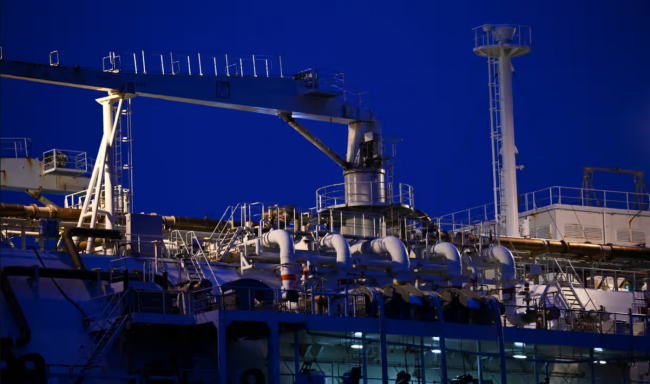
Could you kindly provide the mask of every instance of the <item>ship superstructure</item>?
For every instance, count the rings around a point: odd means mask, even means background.
[[[394,168],[396,141],[385,135],[361,92],[349,90],[341,73],[310,68],[291,76],[282,71],[282,56],[110,52],[102,70],[61,66],[57,52],[51,52],[49,65],[1,60],[2,77],[102,91],[103,138],[95,159],[80,151],[56,149],[44,152],[41,160],[33,157],[29,139],[3,139],[2,189],[30,192],[43,206],[2,203],[2,382],[19,382],[266,383],[443,383],[650,383],[650,318],[648,314],[650,195],[641,187],[634,192],[600,191],[587,182],[582,188],[555,187],[522,195],[517,193],[509,59],[530,52],[530,29],[516,25],[486,25],[475,29],[475,52],[489,60],[495,203],[435,218],[417,209],[413,187],[396,182]],[[343,183],[317,189],[315,207],[302,208],[257,202],[241,202],[227,207],[220,219],[140,214],[133,212],[131,107],[141,96],[279,116],[343,169]],[[347,154],[338,155],[302,124],[306,119],[348,125]],[[66,194],[65,207],[58,207],[46,198],[47,193]],[[633,173],[641,186],[644,175]]]

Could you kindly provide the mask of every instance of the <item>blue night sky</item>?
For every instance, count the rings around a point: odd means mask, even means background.
[[[519,192],[529,192],[555,185],[580,187],[583,165],[642,170],[650,174],[650,0],[476,1],[329,1],[325,2],[217,1],[191,4],[183,1],[61,2],[6,0],[1,2],[1,44],[5,59],[46,62],[50,51],[59,50],[62,64],[98,67],[109,51],[165,51],[285,54],[285,74],[316,66],[344,71],[347,80],[372,93],[373,110],[382,123],[385,134],[403,138],[396,163],[397,180],[415,186],[417,207],[435,215],[492,202],[492,186],[486,60],[473,55],[471,28],[486,23],[519,23],[532,26],[534,52],[513,62],[519,80],[514,82],[516,141],[525,170],[519,173]],[[133,100],[135,188],[134,211],[202,217],[208,213],[219,218],[227,204],[261,201],[312,207],[318,187],[343,182],[340,168],[277,117],[151,99],[139,98]],[[55,148],[86,150],[94,158],[102,135],[102,108],[94,100],[105,93],[6,79],[1,79],[2,137],[32,137],[39,159],[43,151]],[[347,126],[306,121],[305,125],[341,154],[346,150]],[[634,191],[631,176],[596,174],[595,188]],[[3,203],[34,203],[25,193],[2,193]]]

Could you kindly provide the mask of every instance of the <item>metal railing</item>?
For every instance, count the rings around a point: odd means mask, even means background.
[[[131,303],[131,310],[136,313],[152,313],[178,315],[195,315],[216,310],[242,310],[282,312],[354,317],[361,316],[365,307],[365,295],[341,292],[320,292],[302,291],[287,291],[280,289],[253,287],[238,287],[219,293],[212,293],[213,287],[194,291],[168,290],[148,290],[130,289],[133,296]],[[286,300],[286,296],[291,296],[291,300]]]
[[[29,158],[29,151],[32,147],[32,142],[30,138],[0,138],[0,158]]]
[[[28,221],[17,219],[2,218],[0,222],[0,247],[4,248],[19,249],[25,250],[29,247],[33,247],[41,251],[48,251],[56,248],[56,242],[59,236],[54,236],[44,233],[44,229],[41,225],[39,221]]]
[[[547,314],[551,307],[520,306],[506,305],[506,308],[514,308],[517,310],[522,311],[527,309],[536,311],[541,315],[539,324],[533,323],[526,326],[526,328],[538,328],[549,330],[581,332],[607,334],[614,335],[624,335],[650,338],[650,315],[634,314],[630,311],[626,313],[599,311],[589,311],[573,309],[565,309],[555,308],[559,313],[559,317],[552,320]],[[504,327],[518,327],[505,320]]]
[[[600,190],[554,186],[537,191],[524,194],[520,198],[519,206],[520,212],[529,211],[556,204],[560,204],[578,206],[589,206],[607,208],[634,210],[650,210],[650,194],[646,193],[640,193]]]
[[[324,69],[311,68],[300,71],[292,77],[296,81],[300,81],[308,88],[318,89],[320,91],[338,95],[347,103],[357,106],[358,108],[367,110],[371,109],[371,100],[369,91],[360,91],[357,86],[345,81],[345,77],[343,72]]]
[[[588,206],[638,211],[643,210],[650,210],[650,194],[577,188],[554,186],[542,190],[526,193],[519,196],[519,212],[535,211],[541,208],[557,204],[577,206]],[[479,206],[436,217],[431,220],[439,222],[449,230],[457,230],[463,227],[484,223],[493,223],[495,219],[495,207],[494,202]]]
[[[396,190],[390,188],[387,182],[348,182],[321,187],[316,192],[316,205],[318,210],[321,210],[345,206],[364,205],[388,205],[399,204],[414,207],[414,190],[412,186],[400,183]]]
[[[314,224],[319,223],[324,226],[328,232],[339,233],[345,235],[350,235],[363,238],[366,237],[370,238],[386,236],[387,232],[385,216],[378,214],[334,210],[330,209],[319,213],[317,219]]]
[[[86,152],[69,150],[53,149],[43,153],[44,174],[45,173],[80,174],[87,173],[89,168],[89,164]]]
[[[329,316],[366,317],[366,295],[341,292],[286,291],[282,289],[251,287],[234,287],[229,290],[215,294],[211,292],[213,288],[208,288],[196,291],[158,290],[128,290],[133,296],[130,308],[135,313],[153,313],[173,315],[195,315],[217,310],[231,310],[264,311],[309,314]],[[507,305],[506,308],[514,308],[519,311],[532,310],[538,314],[539,324],[532,322],[526,327],[536,327],[549,330],[584,332],[642,337],[650,337],[650,315],[634,314],[630,311],[626,313],[564,309],[556,308],[560,315],[552,317],[548,315],[550,307],[521,306]],[[504,327],[513,327],[517,326],[506,321]],[[286,300],[286,296],[292,296],[291,300]]]
[[[183,52],[142,51],[138,53],[110,51],[108,55],[102,58],[102,67],[104,72],[121,72],[149,74],[201,76],[207,75],[216,76],[229,76],[278,77],[285,77],[282,65],[283,55],[237,54],[199,52],[193,53]]]
[[[480,47],[494,45],[499,45],[499,41],[495,35],[495,28],[513,28],[512,40],[508,44],[516,45],[531,46],[532,42],[531,28],[525,25],[503,24],[499,24],[495,25],[484,25],[473,28],[472,30],[474,34],[473,41],[474,39],[474,49],[478,49]]]
[[[569,278],[569,282],[579,282],[586,288],[592,289],[622,291],[637,292],[641,292],[645,283],[646,273],[638,271],[609,269],[608,268],[590,267],[573,266],[573,273],[567,275]],[[517,267],[517,279],[523,280],[528,279],[534,279],[536,284],[548,284],[554,280],[561,272],[552,258],[551,260],[541,260],[536,264],[522,263],[518,263]]]

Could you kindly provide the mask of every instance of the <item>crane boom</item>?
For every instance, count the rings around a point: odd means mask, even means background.
[[[317,81],[311,84],[284,77],[244,77],[220,75],[176,75],[112,72],[86,68],[3,60],[0,63],[0,73],[2,77],[88,89],[113,92],[135,94],[139,96],[266,114],[277,116],[279,112],[291,113],[293,118],[325,121],[342,124],[347,124],[357,121],[371,121],[375,119],[370,111],[346,102],[336,93],[321,92],[313,88],[318,87]]]

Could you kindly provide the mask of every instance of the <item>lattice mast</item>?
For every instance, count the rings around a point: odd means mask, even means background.
[[[529,53],[531,49],[531,35],[529,27],[518,25],[491,25],[487,24],[473,29],[475,42],[474,51],[478,56],[487,57],[489,82],[493,176],[493,182],[495,209],[495,220],[499,225],[501,234],[512,237],[519,237],[517,186],[516,173],[517,167],[515,158],[516,150],[514,136],[513,101],[512,94],[512,68],[511,59]]]

